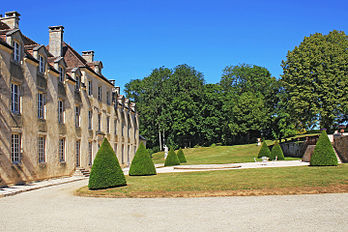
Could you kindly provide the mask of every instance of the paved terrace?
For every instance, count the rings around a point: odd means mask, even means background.
[[[64,232],[73,231],[84,231],[88,232],[107,231],[127,232],[132,231],[142,232],[153,231],[189,232],[234,231],[241,231],[245,232],[252,231],[263,232],[278,231],[285,232],[289,231],[328,232],[348,232],[348,194],[325,194],[274,196],[224,197],[190,198],[151,198],[147,199],[111,198],[94,198],[73,196],[73,191],[87,184],[88,179],[61,185],[53,186],[19,194],[15,196],[0,198],[0,232],[23,231],[60,231]]]

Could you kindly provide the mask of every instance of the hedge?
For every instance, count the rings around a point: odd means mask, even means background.
[[[270,158],[271,156],[271,152],[268,147],[266,143],[267,142],[263,142],[259,152],[258,154],[258,158],[260,158],[264,156],[265,156]]]
[[[92,190],[99,189],[103,189],[107,188],[127,185],[126,180],[115,153],[114,152],[107,139],[105,138],[94,160],[90,175],[89,180],[88,188]]]
[[[180,165],[180,161],[178,157],[173,148],[171,148],[165,161],[164,167],[165,166],[169,166]]]
[[[148,151],[145,147],[143,143],[141,142],[137,151],[132,161],[129,171],[129,175],[132,176],[141,176],[152,175],[156,175],[156,169]]]
[[[310,164],[312,166],[336,166],[338,165],[338,161],[330,141],[325,130],[323,130],[318,140],[314,149],[314,151],[311,157]]]
[[[186,163],[187,162],[186,158],[182,149],[180,148],[177,154],[177,155],[179,159],[180,163]]]
[[[271,152],[271,156],[270,158],[271,160],[275,160],[277,156],[277,160],[283,160],[285,159],[284,156],[282,149],[278,142],[279,141],[276,141],[272,148]]]

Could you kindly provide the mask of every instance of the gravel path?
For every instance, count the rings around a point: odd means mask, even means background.
[[[200,198],[154,199],[120,199],[86,198],[73,196],[72,192],[76,189],[87,184],[86,180],[36,190],[9,197],[0,198],[0,231],[91,231],[209,231],[313,231],[317,232],[322,231],[348,232],[348,194],[299,195],[295,196],[270,196],[248,197]]]

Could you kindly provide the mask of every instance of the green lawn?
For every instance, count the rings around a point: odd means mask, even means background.
[[[261,146],[258,147],[256,143],[254,144],[241,145],[227,146],[205,147],[183,149],[185,155],[188,162],[183,164],[216,164],[233,163],[250,162],[254,162],[254,157],[257,157],[259,150]],[[164,163],[164,152],[161,152],[153,154],[153,159],[154,163]],[[299,158],[286,157],[286,160],[294,160]],[[268,145],[272,144],[272,141],[267,141]]]
[[[128,186],[101,190],[88,190],[87,186],[77,190],[76,194],[84,196],[119,197],[177,197],[214,196],[247,195],[286,194],[316,193],[329,192],[348,192],[348,164],[342,164],[338,166],[320,167],[309,167],[305,166],[297,167],[275,168],[247,169],[178,173],[159,174],[155,176],[136,177],[132,176],[127,176],[127,180]]]

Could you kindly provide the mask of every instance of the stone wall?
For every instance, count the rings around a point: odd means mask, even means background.
[[[300,141],[296,142],[281,143],[280,145],[282,149],[285,156],[296,157],[302,157],[306,150],[307,146],[306,142]]]
[[[348,161],[348,136],[341,136],[339,137],[335,137],[334,144],[334,148],[335,146],[336,151],[340,158],[343,163],[347,163]]]

